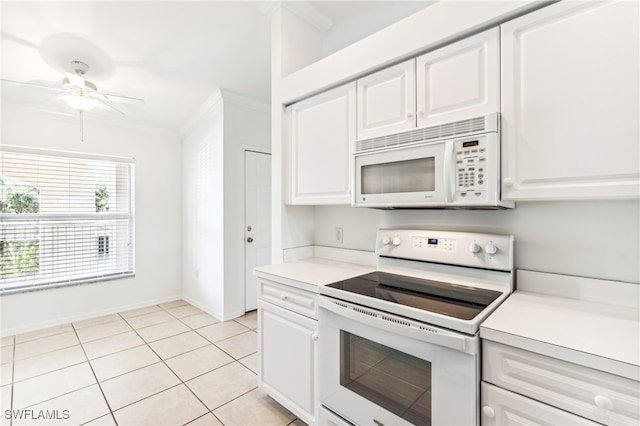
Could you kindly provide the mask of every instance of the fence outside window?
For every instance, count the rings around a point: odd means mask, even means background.
[[[134,159],[3,146],[0,150],[0,294],[61,285],[103,280],[133,275],[135,271],[134,250]]]

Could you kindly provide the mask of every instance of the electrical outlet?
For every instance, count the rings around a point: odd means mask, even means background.
[[[336,227],[335,230],[335,242],[339,244],[343,244],[343,228],[341,227]]]

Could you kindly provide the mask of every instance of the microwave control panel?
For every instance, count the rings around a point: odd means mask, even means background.
[[[454,142],[455,166],[455,191],[459,197],[468,197],[472,199],[480,199],[486,196],[487,161],[488,145],[487,139],[483,137],[472,139],[458,140]]]

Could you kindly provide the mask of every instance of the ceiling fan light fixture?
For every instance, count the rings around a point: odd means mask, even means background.
[[[74,94],[62,96],[61,99],[65,101],[71,108],[77,111],[83,112],[87,112],[92,110],[98,105],[98,101],[87,96],[82,94],[74,93]]]

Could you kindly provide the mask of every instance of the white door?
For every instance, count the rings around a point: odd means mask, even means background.
[[[245,151],[245,289],[245,311],[255,310],[257,306],[257,281],[252,271],[256,267],[271,263],[271,155],[250,151]]]

